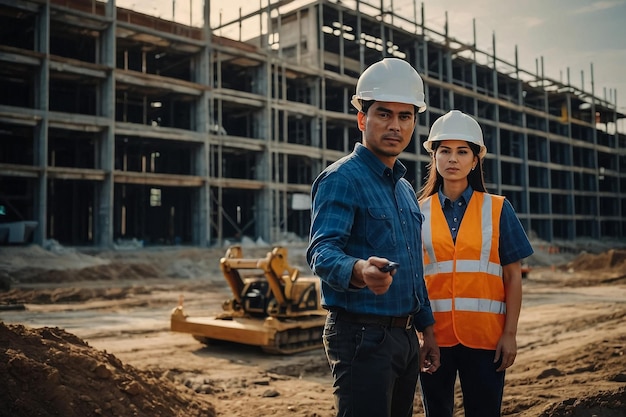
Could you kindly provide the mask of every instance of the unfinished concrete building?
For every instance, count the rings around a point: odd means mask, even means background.
[[[309,226],[308,196],[313,179],[325,166],[351,151],[360,136],[349,100],[362,69],[385,56],[397,56],[411,62],[424,78],[429,109],[419,116],[414,140],[401,158],[416,189],[420,188],[429,158],[421,146],[434,119],[453,108],[474,115],[483,127],[489,153],[484,166],[490,191],[508,196],[527,231],[545,240],[622,239],[626,236],[626,135],[617,131],[617,120],[624,117],[614,103],[561,82],[544,78],[495,57],[495,42],[489,53],[429,28],[418,8],[410,19],[382,9],[381,2],[316,0],[296,7],[291,1],[270,2],[258,11],[215,27],[193,27],[116,7],[115,0],[0,0],[0,200],[2,224],[34,224],[31,240],[40,243],[52,238],[65,245],[111,246],[119,240],[138,239],[147,244],[217,245],[246,236],[274,243],[293,236],[306,240]],[[7,237],[6,226],[2,242],[29,240],[27,236]],[[204,22],[210,22],[211,8],[208,0],[204,8]]]

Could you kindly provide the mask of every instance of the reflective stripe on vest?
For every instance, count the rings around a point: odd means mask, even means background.
[[[502,269],[499,260],[497,244],[492,246],[492,242],[496,243],[499,239],[499,219],[504,198],[483,193],[474,192],[468,206],[457,236],[463,238],[463,244],[458,248],[453,241],[437,193],[420,203],[420,207],[425,219],[422,229],[424,256],[424,272],[427,283],[431,307],[435,316],[435,335],[440,346],[452,346],[460,342],[469,347],[485,349],[494,349],[502,332],[506,310],[502,277]],[[470,259],[457,259],[457,257],[470,257]]]
[[[480,312],[500,314],[506,314],[506,304],[503,302],[493,300],[473,298],[455,298],[455,310],[462,311]],[[440,299],[438,300],[431,300],[431,307],[433,312],[448,312],[452,311],[452,299]]]
[[[497,276],[502,276],[502,266],[491,262],[487,259],[485,263],[483,260],[480,261],[460,260],[456,262],[456,272],[483,272]],[[453,273],[454,261],[443,261],[432,264],[424,265],[424,271],[425,275],[432,275],[438,273]]]

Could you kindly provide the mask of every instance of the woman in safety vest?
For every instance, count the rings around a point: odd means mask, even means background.
[[[440,348],[440,367],[435,373],[421,373],[421,389],[427,417],[452,417],[454,410],[454,390],[457,373],[460,380],[466,417],[500,417],[505,370],[514,363],[517,351],[516,334],[522,299],[521,261],[532,254],[533,250],[511,204],[504,197],[486,193],[481,162],[486,153],[481,127],[473,118],[457,110],[453,110],[436,120],[424,145],[432,157],[427,180],[419,195],[420,207],[425,218],[422,229],[425,279],[435,320],[434,331],[436,340]]]

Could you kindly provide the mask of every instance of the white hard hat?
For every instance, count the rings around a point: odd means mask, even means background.
[[[433,124],[430,131],[428,139],[423,144],[424,148],[430,153],[432,152],[432,142],[447,140],[463,140],[480,146],[479,158],[483,158],[487,152],[486,146],[484,145],[483,134],[480,126],[476,120],[470,116],[458,110],[453,110],[438,118]]]
[[[361,100],[369,101],[370,100],[411,104],[417,107],[420,113],[426,110],[423,80],[417,72],[408,62],[398,58],[386,58],[373,64],[362,73],[357,83],[356,92],[353,96],[351,102],[356,109],[362,111]]]

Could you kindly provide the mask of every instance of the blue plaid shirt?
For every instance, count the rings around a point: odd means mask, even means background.
[[[505,199],[500,218],[499,256],[501,265],[507,265],[514,262],[519,261],[533,254],[533,249],[523,228],[510,202]],[[444,215],[447,221],[452,238],[456,243],[456,237],[468,204],[473,194],[473,189],[469,185],[459,198],[453,202],[444,195],[440,188],[438,195]]]
[[[307,260],[312,270],[322,281],[322,302],[325,307],[342,308],[351,312],[395,316],[402,316],[415,313],[415,324],[419,331],[432,324],[434,320],[423,277],[421,227],[423,218],[417,203],[415,192],[408,181],[403,178],[407,168],[397,160],[392,171],[362,144],[357,143],[353,152],[329,166],[319,175],[312,185],[312,218],[310,242],[307,252]],[[376,295],[367,288],[351,289],[349,285],[354,264],[360,259],[366,259],[371,256],[383,257],[400,264],[389,289],[385,294]]]

